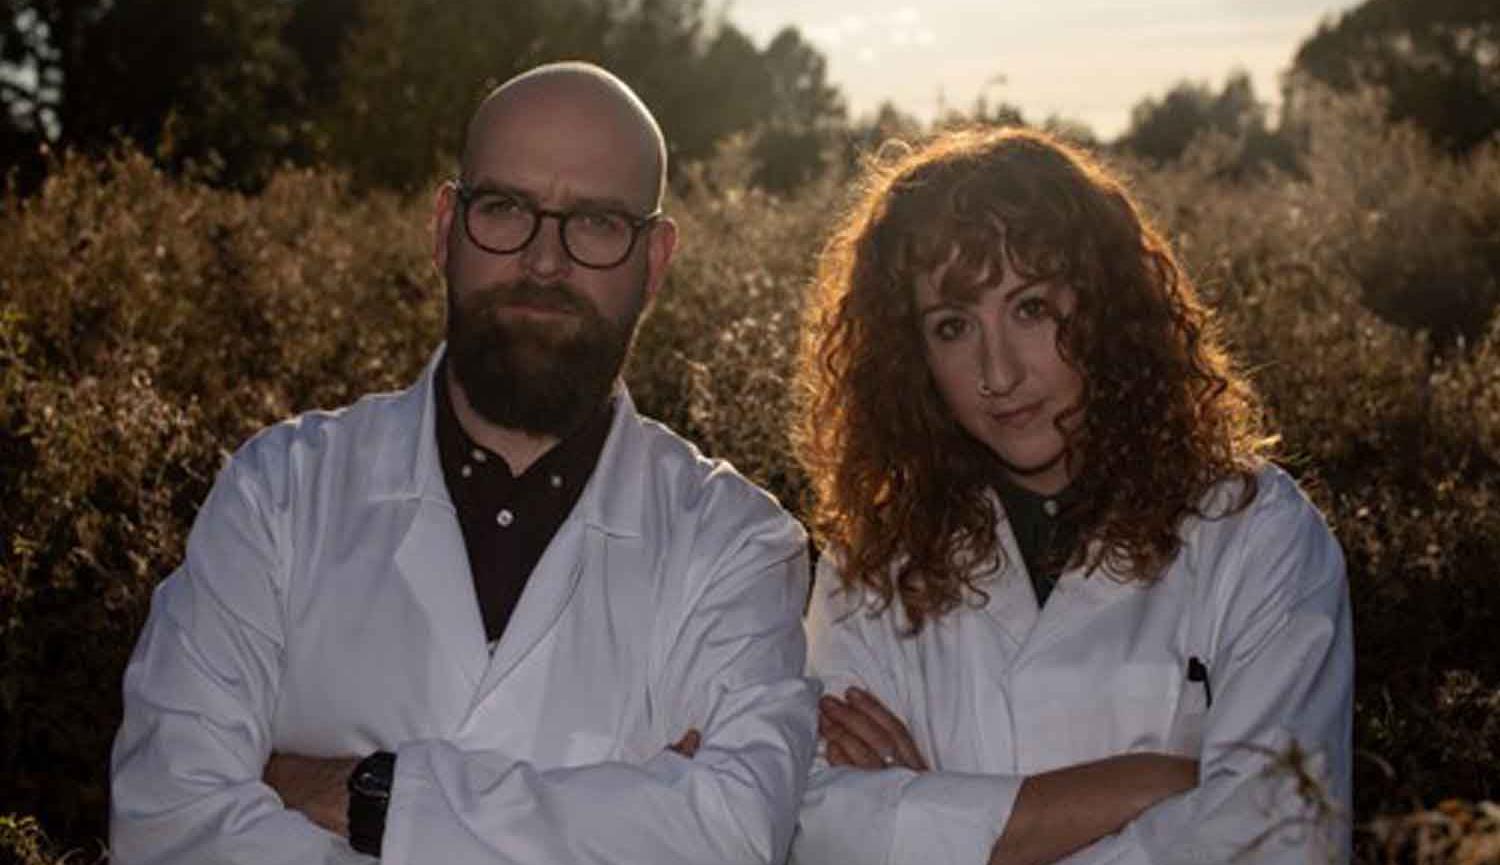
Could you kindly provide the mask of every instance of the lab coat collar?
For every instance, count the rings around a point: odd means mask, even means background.
[[[616,386],[616,409],[600,458],[571,515],[565,520],[534,569],[493,659],[489,656],[462,534],[443,475],[436,442],[435,375],[444,349],[440,346],[414,386],[396,397],[397,430],[380,444],[373,470],[375,498],[415,502],[412,520],[397,546],[394,560],[433,624],[433,634],[470,684],[477,686],[475,710],[553,626],[565,608],[589,560],[603,560],[602,543],[619,541],[621,555],[640,546],[649,455],[644,424],[623,386]]]
[[[642,442],[645,421],[639,416],[624,383],[616,383],[614,397],[616,404],[609,432],[595,468],[570,517],[615,537],[639,537],[642,532],[644,483],[650,472]],[[418,498],[454,509],[444,480],[436,440],[435,377],[446,346],[438,346],[418,379],[408,390],[397,395],[397,415],[403,419],[398,435],[385,437],[373,466],[372,496],[377,499]]]
[[[1016,540],[998,497],[991,490],[990,495],[998,513],[997,537],[1004,560],[1004,568],[992,573],[982,585],[989,595],[985,610],[998,623],[1020,651],[1017,663],[1044,648],[1060,635],[1076,632],[1082,621],[1091,618],[1112,605],[1145,589],[1142,583],[1123,579],[1106,565],[1091,572],[1076,566],[1063,571],[1046,605],[1040,608]]]
[[[1000,556],[999,567],[991,570],[979,583],[988,596],[984,610],[998,622],[1017,650],[1025,644],[1039,617],[1038,603],[1011,527],[998,497],[991,490],[988,494],[999,518],[996,527]]]

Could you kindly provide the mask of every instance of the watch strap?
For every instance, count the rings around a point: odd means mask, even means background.
[[[348,798],[348,839],[352,849],[376,857],[380,855],[386,817],[393,780],[396,755],[388,751],[378,751],[359,761],[347,780]]]

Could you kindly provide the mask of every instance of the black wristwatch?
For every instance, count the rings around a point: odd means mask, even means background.
[[[391,793],[396,757],[392,752],[378,751],[361,760],[350,774],[347,782],[348,798],[348,821],[349,843],[354,850],[376,857],[380,856],[388,806]]]

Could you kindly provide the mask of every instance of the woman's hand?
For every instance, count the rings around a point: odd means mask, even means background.
[[[843,698],[824,696],[819,703],[819,734],[827,744],[827,759],[832,766],[848,766],[870,770],[879,770],[898,766],[917,771],[925,771],[929,769],[904,722],[883,705],[877,698],[862,689],[850,687]]]
[[[1043,865],[1057,861],[1107,835],[1118,831],[1143,811],[1170,796],[1186,792],[1198,784],[1198,761],[1171,755],[1151,753],[1129,753],[1026,777],[1022,784],[1002,834],[991,850],[989,865]]]

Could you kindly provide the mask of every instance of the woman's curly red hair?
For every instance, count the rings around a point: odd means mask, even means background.
[[[1076,307],[1057,329],[1060,353],[1081,371],[1085,389],[1069,458],[1083,469],[1073,482],[1078,503],[1068,515],[1081,529],[1075,562],[1149,581],[1178,553],[1182,519],[1198,514],[1208,488],[1231,477],[1244,481],[1236,509],[1254,499],[1254,470],[1267,447],[1258,401],[1221,347],[1212,318],[1161,236],[1143,218],[1122,183],[1090,156],[1043,133],[1020,129],[947,131],[916,150],[870,163],[865,190],[822,252],[804,327],[799,379],[802,400],[794,440],[816,496],[811,519],[819,539],[839,557],[844,587],[872,589],[886,607],[898,596],[913,632],[967,600],[984,597],[975,577],[1001,558],[996,529],[999,516],[988,490],[995,457],[961,428],[942,401],[927,368],[915,307],[914,280],[958,253],[943,282],[952,285],[954,271],[983,274],[995,263],[1017,269],[1023,277],[1059,281],[1075,290]]]

